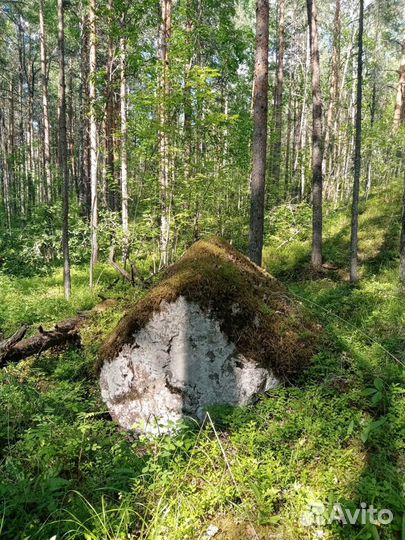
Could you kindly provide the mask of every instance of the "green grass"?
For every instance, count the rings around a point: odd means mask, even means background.
[[[0,328],[6,336],[23,324],[36,325],[40,324],[49,325],[76,315],[78,311],[88,310],[101,301],[99,294],[103,294],[109,297],[119,296],[127,293],[128,287],[121,283],[117,287],[116,280],[116,275],[112,269],[106,265],[100,264],[97,269],[95,279],[95,286],[92,291],[89,287],[89,281],[88,268],[84,266],[74,266],[71,271],[72,287],[72,295],[70,301],[64,300],[63,287],[63,276],[62,269],[58,269],[47,275],[24,277],[15,277],[0,273]],[[111,288],[114,283],[116,288]]]
[[[325,330],[322,347],[298,385],[278,388],[253,406],[244,408],[214,407],[202,428],[186,425],[177,437],[141,438],[118,430],[110,420],[100,399],[93,369],[99,346],[123,312],[123,301],[113,310],[96,316],[85,333],[83,350],[31,359],[0,371],[0,446],[0,529],[5,539],[39,539],[52,537],[72,539],[164,539],[202,538],[210,525],[219,527],[216,539],[264,538],[285,539],[369,539],[404,540],[405,416],[404,340],[405,336],[404,290],[399,287],[397,247],[399,233],[400,187],[395,185],[363,205],[360,223],[361,282],[355,288],[347,282],[350,232],[350,217],[346,209],[328,210],[325,221],[325,258],[338,268],[314,277],[308,268],[310,213],[306,206],[280,209],[270,220],[264,260],[270,271],[284,280],[295,295],[317,315]],[[62,301],[61,274],[43,278],[17,279],[1,276],[1,326],[11,332],[22,322],[53,322],[97,302],[96,296],[88,292],[86,271],[75,269],[72,306]],[[354,510],[362,502],[393,511],[394,521],[389,525],[346,525],[336,522],[304,527],[300,518],[315,501],[327,505],[340,502],[344,508]],[[101,289],[107,288],[114,278],[105,270],[99,284]],[[127,290],[120,285],[113,294],[120,296]]]

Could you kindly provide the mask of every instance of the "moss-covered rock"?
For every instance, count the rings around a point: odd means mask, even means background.
[[[298,301],[292,298],[282,284],[223,240],[217,237],[206,240],[201,240],[192,245],[178,262],[167,269],[159,285],[154,288],[127,313],[103,347],[100,356],[101,361],[113,359],[120,351],[124,344],[130,343],[135,335],[150,319],[155,312],[160,310],[163,301],[170,303],[182,296],[209,311],[220,322],[221,330],[228,336],[229,340],[237,344],[238,350],[262,365],[270,365],[279,376],[291,377],[302,371],[312,356],[316,345],[320,327],[309,319],[309,315]]]
[[[158,285],[133,307],[119,324],[102,349],[100,357],[102,394],[116,418],[127,428],[139,417],[139,410],[143,410],[142,416],[154,415],[172,408],[178,412],[166,416],[175,419],[182,413],[199,417],[205,406],[217,403],[247,403],[255,393],[266,390],[282,379],[290,380],[304,369],[314,352],[319,332],[319,328],[280,282],[258,267],[223,240],[216,237],[195,243],[178,262],[165,271]]]

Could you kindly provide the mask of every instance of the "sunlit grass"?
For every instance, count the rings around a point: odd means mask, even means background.
[[[40,324],[48,325],[76,315],[78,311],[91,309],[94,305],[100,302],[99,293],[103,291],[104,287],[113,281],[116,277],[113,270],[106,265],[98,265],[96,272],[96,286],[91,290],[89,286],[89,275],[88,268],[84,266],[76,266],[71,269],[72,291],[70,302],[65,300],[63,289],[63,274],[62,269],[57,269],[48,275],[29,277],[15,277],[8,275],[0,274],[0,327],[7,335],[23,324],[35,325]]]

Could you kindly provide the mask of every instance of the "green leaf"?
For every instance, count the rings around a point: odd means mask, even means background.
[[[363,443],[366,443],[368,439],[371,429],[371,424],[370,424],[364,428],[361,434],[360,433],[360,438]]]
[[[383,391],[384,387],[384,383],[380,378],[376,378],[374,381],[374,385],[380,392]]]
[[[365,396],[369,396],[375,393],[376,392],[376,388],[370,387],[368,388],[367,388],[361,393]]]
[[[376,392],[373,396],[371,400],[373,405],[376,405],[381,402],[382,398],[382,393],[380,392]]]

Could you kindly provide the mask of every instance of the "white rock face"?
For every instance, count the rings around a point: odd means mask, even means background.
[[[184,297],[179,297],[175,303],[165,303],[140,332],[134,335],[132,343],[124,346],[123,350],[111,362],[105,362],[101,370],[100,381],[102,396],[112,416],[123,427],[129,429],[141,424],[146,431],[155,432],[157,423],[161,426],[188,416],[203,418],[207,406],[218,404],[244,405],[249,403],[255,395],[276,386],[278,381],[270,370],[258,366],[252,361],[238,353],[236,346],[221,332],[219,323],[202,310],[197,304],[186,301]]]

